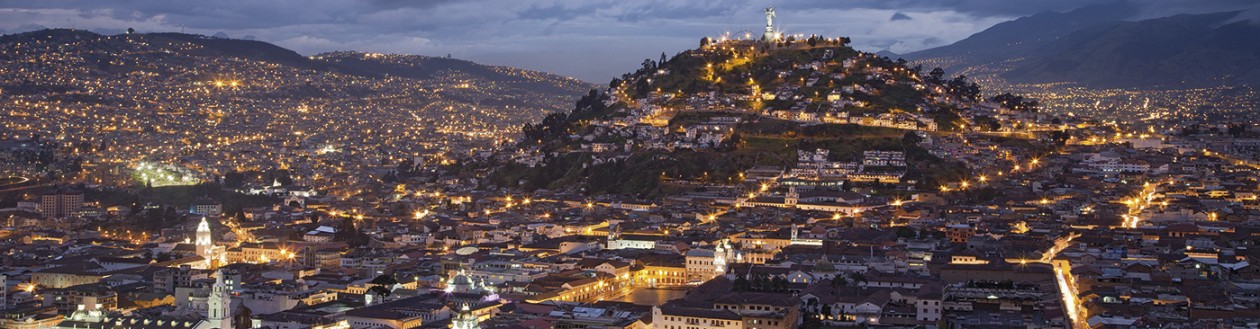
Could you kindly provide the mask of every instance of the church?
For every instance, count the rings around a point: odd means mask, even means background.
[[[200,269],[214,269],[226,264],[226,255],[225,248],[214,244],[211,230],[205,216],[201,218],[201,222],[197,225],[195,245],[197,255],[202,257],[205,260],[198,266],[193,267]]]
[[[211,287],[204,313],[194,311],[187,307],[180,307],[157,316],[136,314],[119,316],[105,313],[99,309],[100,305],[79,305],[77,310],[64,320],[56,325],[56,329],[227,329],[234,328],[233,324],[231,298],[224,280],[225,274],[218,270],[215,274],[216,281]]]

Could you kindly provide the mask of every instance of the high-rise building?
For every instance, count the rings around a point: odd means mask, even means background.
[[[38,208],[39,212],[41,212],[44,218],[61,218],[73,215],[83,206],[83,193],[76,191],[63,191],[59,190],[42,196]]]

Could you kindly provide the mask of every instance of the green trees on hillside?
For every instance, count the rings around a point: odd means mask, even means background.
[[[608,114],[609,109],[606,103],[608,96],[595,89],[591,89],[588,94],[579,99],[571,113],[554,113],[547,115],[540,124],[527,123],[522,130],[526,142],[539,142],[554,139],[566,135],[573,124],[581,120],[587,120]]]

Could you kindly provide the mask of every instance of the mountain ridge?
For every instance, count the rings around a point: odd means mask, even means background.
[[[1012,83],[1032,84],[1065,82],[1088,87],[1115,88],[1191,88],[1225,85],[1252,85],[1260,83],[1260,72],[1248,69],[1238,73],[1237,67],[1251,67],[1256,65],[1223,65],[1243,63],[1260,64],[1260,47],[1252,46],[1260,42],[1260,27],[1245,21],[1236,21],[1237,11],[1200,14],[1185,14],[1134,21],[1127,21],[1137,10],[1128,1],[1091,6],[1063,13],[1042,13],[1001,23],[953,44],[901,55],[906,59],[971,75],[997,78]]]

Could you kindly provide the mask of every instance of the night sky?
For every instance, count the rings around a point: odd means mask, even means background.
[[[777,12],[776,25],[786,33],[852,37],[854,47],[868,51],[889,50],[902,53],[950,44],[1002,21],[1046,11],[1065,11],[1092,4],[1116,2],[1112,0],[739,0],[674,1],[654,0],[418,0],[309,0],[119,1],[97,0],[67,1],[0,1],[0,33],[14,33],[46,28],[79,28],[112,35],[133,27],[139,32],[184,32],[211,35],[222,33],[231,38],[252,38],[273,43],[307,55],[336,50],[348,50],[445,56],[557,73],[599,83],[637,67],[643,59],[696,47],[701,36],[759,34],[764,23],[762,8],[773,5]],[[1188,13],[1246,10],[1240,17],[1259,17],[1260,0],[1132,0],[1144,9],[1137,19]]]

